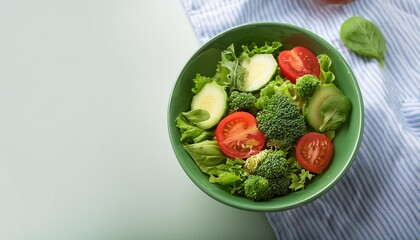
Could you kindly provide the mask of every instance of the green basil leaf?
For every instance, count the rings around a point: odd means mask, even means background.
[[[351,109],[351,103],[345,95],[335,95],[329,97],[325,99],[320,108],[320,112],[322,123],[319,129],[320,132],[328,131],[332,131],[337,129],[342,123],[346,121]]]
[[[354,52],[360,55],[368,57],[375,58],[379,61],[381,67],[385,66],[384,65],[384,60],[383,60],[386,50],[386,42],[384,37],[378,27],[373,23],[365,18],[356,16],[348,19],[342,24],[340,31],[340,36],[345,46]]]
[[[191,123],[197,123],[208,120],[210,117],[210,115],[208,111],[201,109],[200,109],[191,110],[191,111],[180,113],[185,116],[187,120]]]

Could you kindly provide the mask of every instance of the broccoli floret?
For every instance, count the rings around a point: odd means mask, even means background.
[[[288,193],[289,191],[290,180],[286,177],[278,177],[280,178],[271,179],[267,180],[269,181],[269,186],[272,197],[275,197],[284,195]]]
[[[306,133],[306,127],[304,117],[299,113],[299,109],[288,97],[281,94],[276,94],[270,98],[265,108],[260,111],[256,118],[258,123],[258,127],[264,134],[267,140],[268,144],[276,148],[284,149],[286,150],[293,146],[300,137]]]
[[[230,94],[229,99],[229,111],[231,112],[244,111],[251,112],[257,99],[252,93],[234,91]]]
[[[308,74],[298,78],[296,81],[296,94],[305,98],[310,98],[317,87],[320,86],[320,81],[316,76],[309,74]]]
[[[258,153],[246,159],[244,166],[245,170],[246,170],[250,173],[254,173],[257,168],[260,164],[272,150],[270,149],[264,149]]]
[[[278,150],[273,152],[269,153],[264,160],[256,170],[255,173],[256,175],[261,176],[268,179],[275,179],[286,175],[290,170],[290,166],[289,162],[285,157],[285,155],[283,151]]]
[[[244,185],[244,189],[246,197],[252,200],[257,201],[262,201],[270,199],[272,197],[269,185],[269,181],[265,178],[260,176],[255,175],[251,175],[245,180]]]

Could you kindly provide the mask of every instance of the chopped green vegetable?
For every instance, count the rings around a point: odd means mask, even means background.
[[[289,98],[281,94],[274,94],[268,101],[264,109],[260,111],[256,118],[257,120],[259,129],[264,133],[269,145],[279,149],[287,150],[294,145],[299,138],[306,132],[306,127],[304,117],[300,114],[299,109]]]
[[[228,101],[229,107],[229,111],[230,113],[239,111],[243,111],[252,112],[254,108],[255,103],[257,99],[254,95],[250,93],[244,92],[233,91],[230,95]]]
[[[201,109],[207,111],[209,114],[209,118],[204,121],[197,122],[197,126],[204,129],[209,129],[215,126],[225,114],[227,109],[227,101],[228,97],[224,87],[219,85],[215,82],[211,82],[204,85],[200,92],[199,92],[192,98],[191,107],[192,110],[196,110]]]
[[[269,185],[269,181],[265,178],[260,176],[254,175],[250,175],[244,183],[244,188],[246,197],[252,200],[256,201],[260,201],[267,200],[271,198],[271,193]]]
[[[270,81],[276,73],[278,69],[278,64],[276,60],[272,54],[256,54],[250,58],[246,58],[240,63],[245,69],[244,81],[242,86],[238,88],[240,91],[249,92],[254,92],[260,89]]]
[[[375,58],[379,61],[381,67],[384,67],[384,60],[383,60],[386,50],[386,42],[384,37],[378,27],[372,22],[362,17],[357,16],[347,19],[342,25],[340,31],[340,36],[345,46],[354,52],[363,56]]]
[[[320,82],[318,78],[317,77],[310,74],[309,74],[299,77],[296,81],[296,94],[303,97],[307,99],[310,98],[317,87],[320,86]]]
[[[288,193],[289,191],[290,180],[286,177],[282,176],[274,179],[268,179],[271,196],[272,198],[275,197],[284,195]]]
[[[270,149],[263,149],[263,150],[256,154],[246,159],[246,161],[244,167],[249,173],[254,173],[259,166],[265,159],[268,154],[273,151]]]
[[[264,160],[256,170],[255,174],[264,177],[268,179],[273,179],[286,175],[289,171],[289,163],[287,159],[285,157],[285,153],[279,150],[269,153]]]

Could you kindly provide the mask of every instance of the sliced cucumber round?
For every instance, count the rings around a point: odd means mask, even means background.
[[[322,124],[322,119],[320,111],[321,106],[328,97],[337,95],[341,95],[343,94],[341,90],[337,88],[334,84],[324,84],[317,88],[314,92],[312,96],[308,101],[305,107],[305,117],[310,126],[316,130],[317,131],[319,131],[319,129]]]
[[[191,110],[201,109],[205,110],[210,114],[210,118],[204,121],[197,123],[197,126],[203,129],[210,129],[218,123],[225,113],[227,109],[227,101],[228,97],[226,92],[224,88],[215,82],[212,82],[205,85],[193,98],[191,104]]]
[[[252,92],[258,90],[268,83],[272,79],[273,75],[277,72],[278,66],[277,62],[272,54],[256,54],[247,60],[243,61],[241,64],[245,69],[244,82],[243,86],[238,90],[248,92]]]

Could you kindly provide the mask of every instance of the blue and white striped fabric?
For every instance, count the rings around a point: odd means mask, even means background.
[[[197,35],[203,43],[213,36],[231,27],[245,23],[263,21],[275,21],[289,23],[306,28],[326,39],[344,56],[356,75],[362,92],[365,106],[365,127],[361,147],[354,163],[346,175],[337,185],[321,198],[302,207],[282,212],[266,213],[278,239],[420,239],[419,169],[420,147],[420,2],[416,0],[357,0],[345,5],[323,4],[315,0],[181,0]],[[377,61],[357,56],[344,47],[339,37],[339,30],[343,22],[348,18],[356,15],[365,17],[375,23],[382,30],[387,42],[387,52],[385,56],[385,68],[380,68]]]

